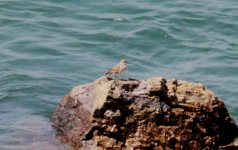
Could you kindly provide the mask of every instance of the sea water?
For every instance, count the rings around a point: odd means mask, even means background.
[[[61,98],[74,86],[92,81],[101,76],[122,58],[127,59],[130,64],[127,72],[124,77],[129,78],[145,79],[154,76],[162,76],[167,79],[174,78],[202,83],[214,92],[219,98],[223,99],[234,119],[238,122],[238,0],[212,0],[208,1],[202,0],[157,1],[153,0],[120,0],[116,1],[106,0],[97,1],[89,0],[71,0],[67,1],[59,0],[0,0],[0,146],[0,150],[51,149],[70,149],[65,145],[61,144],[55,138],[54,132],[50,125],[50,119]]]

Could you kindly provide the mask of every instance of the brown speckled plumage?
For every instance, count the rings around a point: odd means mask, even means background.
[[[116,65],[110,70],[106,73],[105,74],[106,76],[115,75],[115,76],[121,74],[125,69],[126,71],[128,62],[126,60],[122,59],[121,59],[119,63],[119,64]]]

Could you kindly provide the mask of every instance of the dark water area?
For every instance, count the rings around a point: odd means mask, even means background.
[[[209,1],[199,0],[190,1],[186,0],[174,1],[154,1],[132,0],[128,1],[122,0],[116,2],[105,0],[100,1],[72,0],[68,1],[44,0],[33,1],[29,0],[0,0],[0,7],[0,137],[0,149],[7,150],[44,149],[71,149],[58,142],[50,125],[50,117],[61,98],[74,86],[92,81],[102,75],[122,58],[126,59],[130,62],[126,77],[143,79],[159,75],[168,79],[173,78],[187,80],[193,82],[200,82],[216,93],[217,96],[224,100],[232,116],[238,123],[238,4],[238,0],[220,1],[211,0]]]

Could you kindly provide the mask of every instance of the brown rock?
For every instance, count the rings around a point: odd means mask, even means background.
[[[69,143],[76,149],[94,150],[115,149],[172,149],[224,149],[231,145],[234,139],[238,134],[238,128],[234,121],[230,116],[225,106],[224,102],[218,99],[213,92],[209,90],[201,84],[197,83],[191,83],[174,79],[167,81],[161,77],[156,77],[145,80],[114,80],[103,77],[93,82],[75,87],[68,95],[63,98],[52,117],[52,126],[56,129],[58,137],[63,141]]]

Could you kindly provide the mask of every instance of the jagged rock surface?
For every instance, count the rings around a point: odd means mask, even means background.
[[[94,150],[117,149],[172,149],[218,149],[226,148],[225,144],[230,146],[234,139],[238,134],[238,128],[234,121],[230,116],[225,106],[224,102],[218,99],[213,92],[209,90],[201,84],[197,83],[191,83],[174,79],[167,81],[161,77],[156,77],[145,80],[114,80],[103,77],[93,82],[75,87],[68,95],[64,97],[55,111],[52,117],[52,126],[56,129],[58,137],[63,141],[69,143],[76,149]]]

